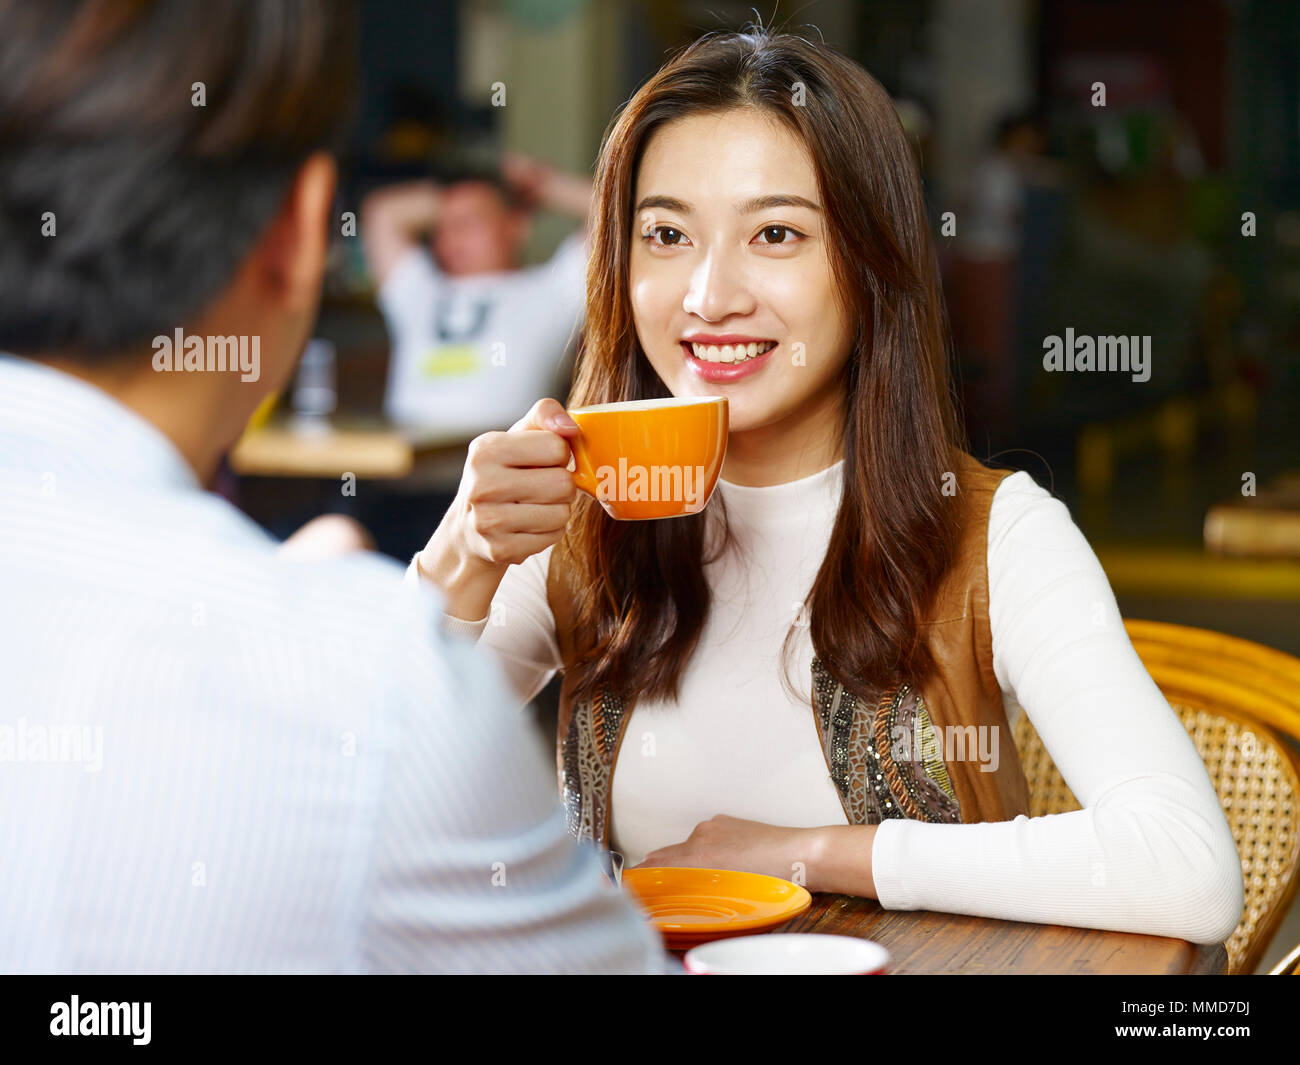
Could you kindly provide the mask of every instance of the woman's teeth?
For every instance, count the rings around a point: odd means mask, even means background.
[[[754,358],[769,351],[776,346],[776,341],[765,341],[745,344],[727,345],[720,346],[691,343],[692,352],[697,359],[715,363],[732,363]]]

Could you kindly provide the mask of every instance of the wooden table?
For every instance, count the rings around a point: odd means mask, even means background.
[[[874,940],[890,950],[890,974],[1155,974],[1166,975],[1221,974],[1226,970],[1227,954],[1223,944],[1199,945],[1161,937],[1058,926],[1003,921],[926,911],[889,911],[872,899],[815,893],[811,909],[774,931],[785,933],[819,933],[851,935]]]
[[[244,434],[230,453],[231,469],[241,476],[337,479],[348,472],[358,478],[389,480],[410,479],[413,474],[439,486],[457,484],[463,469],[468,441],[462,434],[444,435],[433,430],[394,425],[377,419],[347,418],[316,422],[302,419],[281,418]]]

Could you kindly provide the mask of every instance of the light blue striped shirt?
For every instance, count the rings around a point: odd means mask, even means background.
[[[371,554],[324,562],[289,562],[277,556],[275,540],[221,498],[204,491],[176,449],[155,427],[107,395],[59,371],[0,355],[0,970],[12,972],[658,972],[666,964],[656,933],[601,875],[596,857],[567,836],[557,798],[553,763],[486,656],[440,630],[441,603],[431,588],[404,586],[400,565]]]

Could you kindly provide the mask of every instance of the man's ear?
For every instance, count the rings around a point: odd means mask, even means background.
[[[331,215],[337,177],[335,158],[324,152],[317,152],[310,156],[298,170],[272,223],[263,238],[258,254],[263,279],[283,304],[296,309],[315,308],[319,300],[325,262],[332,234]]]

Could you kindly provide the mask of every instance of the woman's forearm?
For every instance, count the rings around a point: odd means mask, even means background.
[[[1203,943],[1225,940],[1241,919],[1243,894],[1240,860],[1231,835],[1219,830],[1213,792],[1207,797],[1186,780],[1164,774],[1138,777],[1115,785],[1090,807],[1054,815],[984,823],[936,824],[905,820],[890,822],[873,871],[882,905],[901,910],[926,909],[1002,920],[1025,921],[1156,935]]]
[[[852,826],[826,826],[814,830],[814,853],[808,873],[807,887],[811,891],[851,895],[868,898],[877,898],[872,869],[872,850],[878,825],[856,825]]]
[[[508,567],[490,563],[473,554],[458,531],[452,505],[426,546],[417,557],[417,566],[421,577],[436,586],[443,595],[445,614],[466,621],[480,621],[489,615],[493,598]]]

